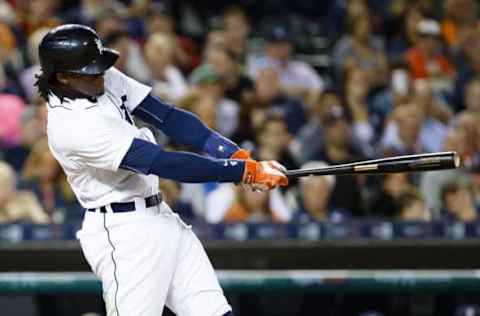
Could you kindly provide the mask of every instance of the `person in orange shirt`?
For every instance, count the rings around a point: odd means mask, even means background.
[[[235,198],[233,202],[222,220],[226,223],[239,222],[250,222],[254,223],[265,222],[282,222],[283,220],[278,216],[275,213],[271,208],[270,201],[271,192],[262,192],[247,190],[241,190],[239,187],[235,188],[236,194]]]
[[[478,26],[478,6],[476,0],[446,0],[444,3],[444,12],[445,18],[442,22],[442,35],[449,47],[454,48],[463,45],[468,39],[468,34]]]
[[[414,79],[425,78],[451,77],[454,73],[454,67],[446,57],[440,51],[441,46],[440,37],[441,33],[440,26],[436,20],[426,19],[419,22],[417,26],[418,40],[415,46],[407,51],[405,57],[406,60],[409,65],[411,74]]]

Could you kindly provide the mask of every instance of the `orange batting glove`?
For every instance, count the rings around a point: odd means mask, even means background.
[[[230,158],[230,159],[234,159],[245,160],[251,159],[251,153],[248,151],[244,149],[238,149]]]
[[[246,184],[252,185],[254,188],[262,190],[271,190],[279,186],[287,186],[289,182],[287,177],[282,173],[285,169],[282,165],[275,161],[262,161],[258,162],[250,159],[245,161],[245,168],[243,177],[242,182]]]

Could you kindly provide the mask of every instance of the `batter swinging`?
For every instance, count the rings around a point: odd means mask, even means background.
[[[184,182],[200,182],[211,181],[243,183],[253,187],[268,190],[289,184],[281,165],[273,161],[259,162],[250,159],[248,152],[207,127],[194,115],[165,103],[151,94],[151,88],[128,77],[113,67],[119,55],[116,51],[104,47],[95,31],[89,27],[70,24],[55,28],[44,37],[39,48],[41,72],[37,77],[37,86],[41,95],[48,102],[48,120],[47,133],[51,151],[64,170],[79,201],[86,210],[82,226],[77,235],[84,254],[94,273],[101,279],[104,299],[108,316],[161,316],[165,305],[179,316],[214,316],[231,315],[231,309],[222,292],[211,264],[201,244],[190,228],[162,200],[162,196],[158,189],[158,176]],[[184,152],[166,151],[156,144],[151,132],[145,128],[140,129],[135,126],[131,116],[136,116],[160,129],[176,143],[184,145],[210,157]]]

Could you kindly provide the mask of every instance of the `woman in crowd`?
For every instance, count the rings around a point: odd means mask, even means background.
[[[22,171],[22,186],[31,189],[37,196],[43,207],[52,219],[57,222],[61,222],[65,220],[79,220],[83,215],[84,211],[77,202],[64,173],[60,166],[51,153],[46,139],[42,139],[34,145]]]
[[[45,212],[33,193],[28,191],[18,191],[16,187],[16,176],[14,170],[9,165],[4,162],[0,161],[0,223],[18,222],[46,223],[50,222],[49,217]]]

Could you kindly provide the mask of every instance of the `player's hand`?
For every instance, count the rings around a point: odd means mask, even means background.
[[[252,160],[250,152],[244,149],[240,148],[229,158],[231,159],[248,160]],[[244,190],[251,191],[256,191],[255,187],[254,186],[250,184],[240,183],[240,185]]]
[[[240,148],[240,149],[235,152],[230,158],[230,159],[234,159],[245,160],[251,159],[251,154],[249,151]]]
[[[250,184],[254,189],[263,190],[271,190],[279,186],[288,186],[288,179],[284,173],[286,170],[282,165],[275,161],[264,161],[258,162],[250,159],[245,161],[245,169],[243,178],[241,183]]]

